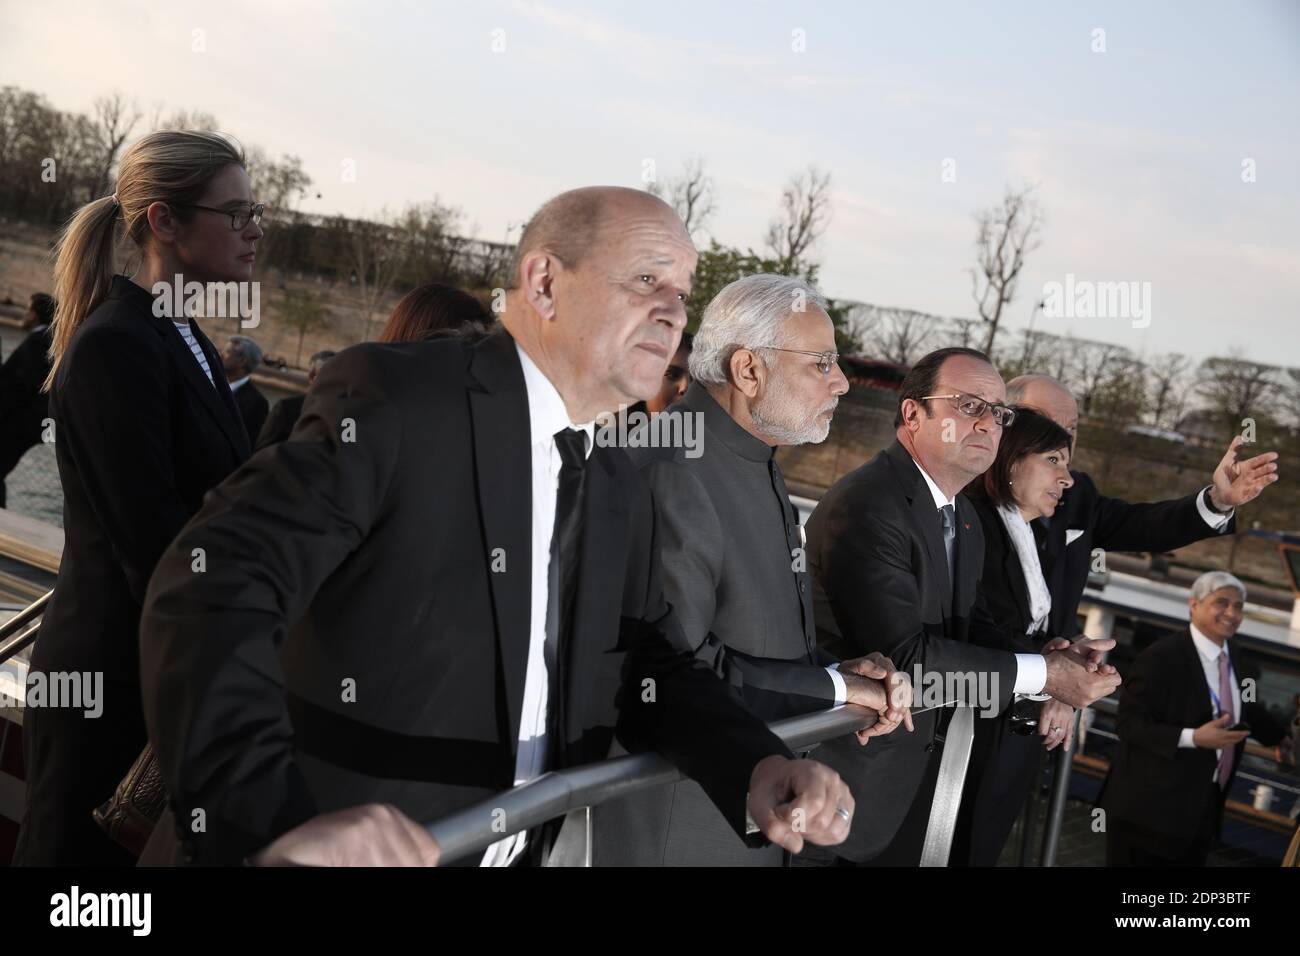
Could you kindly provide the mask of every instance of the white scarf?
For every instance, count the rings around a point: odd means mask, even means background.
[[[1023,517],[1018,507],[1013,505],[998,507],[997,512],[1007,530],[1021,566],[1029,597],[1031,622],[1025,633],[1032,634],[1045,627],[1051,608],[1051,597],[1046,584],[1039,560],[1036,541],[1032,529]]]

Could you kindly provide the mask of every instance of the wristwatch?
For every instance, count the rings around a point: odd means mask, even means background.
[[[1212,486],[1206,486],[1202,493],[1204,502],[1207,508],[1213,513],[1226,516],[1232,513],[1233,509],[1221,510],[1214,505],[1210,492]]]

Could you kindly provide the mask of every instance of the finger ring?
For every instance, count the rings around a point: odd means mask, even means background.
[[[847,823],[851,821],[851,815],[848,810],[841,806],[837,806],[834,812],[839,816]]]
[[[1054,733],[1060,732],[1062,728],[1058,726],[1051,726],[1050,729],[1051,732]]]

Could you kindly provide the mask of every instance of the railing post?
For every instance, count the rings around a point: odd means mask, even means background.
[[[1040,862],[1041,866],[1048,867],[1055,866],[1057,852],[1065,805],[1067,800],[1074,748],[1074,742],[1078,737],[1080,712],[1076,711],[1073,718],[1071,741],[1068,747],[1063,743],[1058,749],[1054,770],[1046,823],[1044,832]]]
[[[1022,814],[1019,853],[1019,866],[1026,867],[1033,865],[1032,849],[1041,789],[1044,767],[1044,752],[1040,746],[1035,761],[1036,768],[1033,777],[1033,782],[1026,800]]]

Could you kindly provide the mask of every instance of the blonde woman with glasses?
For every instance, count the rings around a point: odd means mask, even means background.
[[[65,543],[59,574],[31,660],[32,673],[44,675],[48,686],[80,684],[80,706],[50,698],[25,710],[26,808],[14,862],[29,865],[127,865],[133,858],[97,827],[91,812],[108,799],[147,741],[139,688],[138,625],[145,589],[161,552],[200,505],[201,497],[248,457],[250,444],[223,373],[220,355],[187,309],[176,310],[188,283],[246,283],[252,280],[262,209],[253,198],[242,151],[229,138],[210,132],[166,131],[146,135],[125,151],[114,192],[80,208],[67,225],[57,245],[55,271],[57,309],[52,327],[52,369],[46,384],[64,500]],[[128,247],[129,275],[115,274],[114,254],[119,242]]]

